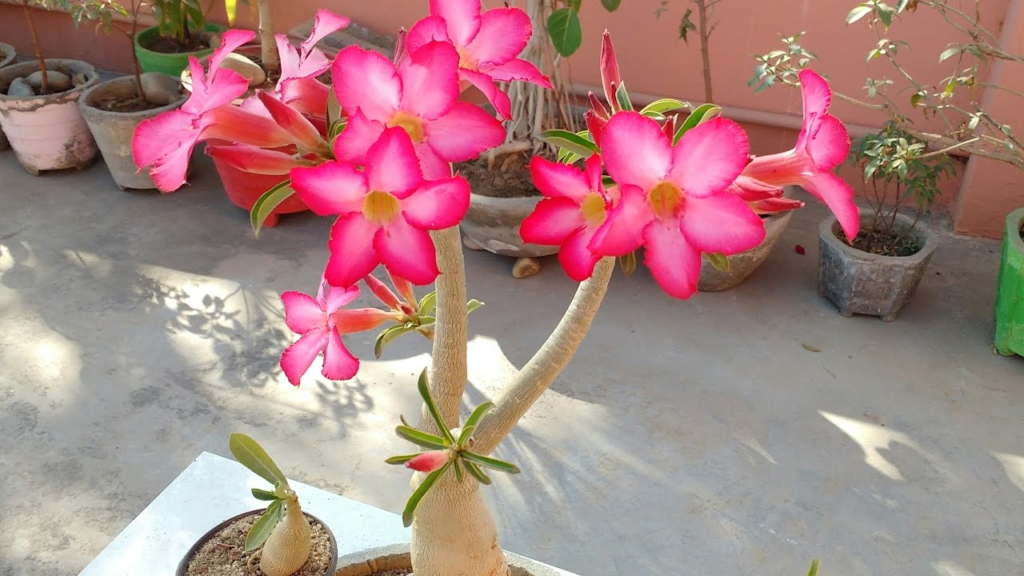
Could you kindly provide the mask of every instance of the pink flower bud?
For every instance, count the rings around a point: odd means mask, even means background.
[[[391,310],[395,310],[399,309],[401,303],[396,295],[381,281],[372,275],[369,275],[364,278],[364,281],[376,297]]]
[[[600,59],[600,68],[603,86],[605,93],[606,99],[614,111],[620,111],[616,100],[615,93],[617,86],[621,84],[619,68],[609,32],[606,29],[603,35]]]
[[[410,460],[406,463],[406,467],[416,471],[429,473],[438,470],[449,461],[449,452],[446,450],[438,450],[423,453]]]

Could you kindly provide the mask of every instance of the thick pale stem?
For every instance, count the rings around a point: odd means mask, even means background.
[[[268,74],[280,72],[280,61],[274,37],[274,24],[271,0],[258,0],[259,26],[259,34],[261,46],[261,53],[262,67]]]
[[[568,309],[555,329],[541,348],[505,388],[495,401],[496,406],[480,425],[474,436],[474,451],[484,454],[490,453],[507,435],[525,413],[561,372],[573,357],[587,333],[604,297],[616,263],[614,258],[607,257],[599,261],[591,278],[581,283]]]
[[[267,576],[290,576],[300,569],[308,560],[311,549],[311,530],[308,522],[302,512],[297,499],[293,495],[286,505],[286,511],[283,519],[274,529],[262,549],[260,564],[261,571]]]
[[[436,305],[430,386],[432,395],[448,427],[453,428],[458,426],[459,411],[467,379],[467,352],[468,324],[466,306],[467,298],[463,255],[459,229],[457,226],[431,233],[435,246],[440,274],[435,282],[436,296]],[[424,406],[421,429],[437,432]]]

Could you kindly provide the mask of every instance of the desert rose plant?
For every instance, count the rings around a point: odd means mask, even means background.
[[[245,91],[244,81],[218,65],[225,54],[249,38],[251,33],[230,31],[205,72],[193,61],[198,87],[185,107],[140,127],[135,139],[136,159],[170,189],[182,185],[188,151],[201,139],[223,140],[210,153],[229,155],[241,170],[287,177],[287,182],[267,192],[251,211],[255,230],[275,204],[295,193],[317,214],[335,218],[328,243],[330,255],[314,296],[289,291],[282,295],[286,324],[299,338],[282,353],[281,368],[294,386],[315,363],[326,378],[341,380],[357,376],[361,362],[345,347],[344,335],[380,328],[375,354],[402,334],[419,333],[432,341],[432,363],[417,384],[425,405],[417,425],[402,418],[396,434],[425,450],[387,460],[413,469],[412,492],[402,518],[412,527],[411,558],[416,576],[507,576],[510,571],[479,487],[490,483],[489,471],[517,473],[519,468],[490,455],[575,355],[599,309],[619,257],[627,266],[641,246],[654,278],[671,297],[688,298],[695,293],[703,254],[729,255],[756,247],[766,234],[759,215],[802,205],[782,195],[782,185],[800,184],[827,203],[854,235],[859,225],[850,190],[830,173],[850,149],[845,130],[827,111],[830,94],[826,82],[806,71],[804,127],[793,150],[751,161],[746,133],[714,108],[665,99],[635,112],[622,85],[609,36],[601,57],[607,104],[592,94],[586,132],[550,135],[549,142],[562,146],[557,162],[535,157],[530,167],[536,185],[545,197],[520,229],[525,240],[560,247],[560,259],[568,275],[580,283],[567,311],[542,347],[497,396],[461,419],[460,409],[467,380],[467,315],[481,305],[468,297],[458,224],[468,209],[470,186],[451,164],[471,160],[505,140],[501,119],[459,99],[464,87],[480,87],[501,113],[506,109],[495,82],[519,79],[542,81],[512,56],[506,43],[530,37],[529,19],[516,9],[500,8],[479,14],[456,10],[430,16],[400,37],[394,60],[354,46],[342,50],[330,65],[334,82],[327,99],[290,99],[283,93],[259,93],[237,105],[231,103]],[[327,67],[309,42],[305,58],[310,64],[295,77],[310,80]],[[384,304],[379,308],[349,308],[363,284]],[[434,290],[417,299],[413,286],[434,283]],[[372,274],[382,265],[395,290]],[[322,11],[318,23],[343,21]]]

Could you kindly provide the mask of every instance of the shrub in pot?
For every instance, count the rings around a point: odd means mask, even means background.
[[[31,13],[33,4],[45,7],[50,5],[21,0],[36,55],[36,60],[6,66],[0,70],[0,127],[5,133],[20,163],[30,174],[37,175],[40,171],[87,167],[96,155],[96,147],[77,104],[80,94],[99,80],[93,66],[77,60],[63,59],[47,59],[43,57]]]
[[[158,72],[176,76],[188,67],[189,56],[201,57],[209,55],[219,42],[219,35],[224,27],[206,22],[204,10],[196,0],[156,0],[150,4],[152,12],[158,24],[134,34],[134,50],[143,72]]]
[[[864,224],[856,235],[841,229],[828,220],[822,223],[819,232],[819,292],[835,304],[842,315],[865,314],[879,316],[886,321],[892,321],[914,294],[937,243],[937,237],[919,223],[920,216],[932,205],[940,191],[938,185],[942,177],[953,172],[953,161],[944,152],[926,153],[926,144],[889,122],[879,132],[857,139],[849,160],[862,168],[864,176],[870,187],[867,199],[871,209],[863,212]],[[915,204],[914,218],[899,214],[900,206],[908,202]]]
[[[1024,208],[1020,208],[1007,216],[1002,250],[995,311],[996,321],[995,348],[1000,354],[1007,355],[1017,354],[1024,355]]]
[[[1,69],[14,61],[17,55],[15,48],[7,43],[0,42],[0,69]],[[0,152],[9,148],[9,143],[2,129],[0,129]]]

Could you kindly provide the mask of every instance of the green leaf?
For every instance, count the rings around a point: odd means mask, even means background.
[[[255,488],[251,488],[251,492],[254,498],[264,501],[271,501],[278,500],[278,497],[272,492]]]
[[[641,109],[640,114],[646,115],[651,112],[654,112],[660,114],[671,111],[681,109],[686,109],[690,106],[685,102],[679,100],[668,98],[663,98],[653,102]]]
[[[403,522],[405,527],[411,526],[415,510],[418,505],[427,492],[441,475],[451,466],[452,462],[450,461],[441,468],[429,474],[411,496],[403,512]]]
[[[468,451],[459,452],[460,456],[478,465],[511,474],[518,474],[521,470],[513,464],[496,459],[484,456]]]
[[[278,482],[287,487],[288,483],[285,476],[264,449],[253,439],[245,434],[234,433],[229,436],[229,448],[238,462],[265,480],[274,485]]]
[[[436,291],[432,291],[424,296],[419,302],[417,306],[419,315],[430,315],[436,305]]]
[[[261,516],[252,526],[245,540],[245,551],[250,552],[258,548],[269,538],[277,524],[283,517],[283,500],[276,500],[269,505]]]
[[[467,302],[467,315],[471,313],[484,305],[484,303],[476,299],[472,299]]]
[[[721,111],[721,108],[712,104],[703,104],[694,110],[687,118],[677,129],[673,139],[673,143],[678,142],[681,137],[692,128],[707,120],[709,120],[719,115]]]
[[[887,30],[891,25],[895,11],[886,4],[880,3],[876,7],[876,13],[879,19],[884,25]]]
[[[730,268],[729,260],[721,253],[705,253],[704,255],[712,266],[716,269],[724,273],[729,272]]]
[[[280,482],[275,483],[274,495],[279,499],[287,499],[289,495],[288,493],[289,489],[287,485]]]
[[[621,3],[621,0],[601,0],[602,6],[609,12],[615,12],[619,7]]]
[[[425,448],[440,450],[445,450],[449,448],[450,444],[446,444],[443,438],[423,432],[405,425],[398,425],[395,431],[398,436],[410,442]]]
[[[581,6],[582,0],[565,0],[568,6],[575,12],[579,12]]]
[[[615,96],[621,110],[628,111],[632,111],[634,109],[625,86],[625,82],[620,82],[620,83],[616,90]]]
[[[471,437],[480,420],[488,411],[494,407],[493,402],[485,402],[476,408],[465,422],[462,428],[458,442],[458,446],[464,446]]]
[[[618,260],[623,272],[626,277],[630,277],[634,273],[637,266],[636,252],[630,252],[629,254],[619,257]]]
[[[235,23],[236,16],[237,10],[237,0],[225,0],[225,5],[226,15],[228,20],[228,24],[232,27]]]
[[[428,369],[424,368],[418,380],[418,390],[423,400],[437,427],[441,430],[443,437],[446,441],[447,445],[451,445],[455,444],[455,439],[442,417],[430,393],[428,379]]]
[[[491,485],[491,480],[483,470],[473,462],[466,460],[462,460],[462,462],[469,473],[482,484],[487,485]]]
[[[420,455],[419,453],[415,454],[395,456],[391,457],[385,460],[385,463],[393,465],[397,465],[404,464],[407,462]]]
[[[962,52],[962,47],[956,46],[957,47],[952,47],[945,50],[939,55],[939,62],[942,62],[953,56],[954,56]]]
[[[464,480],[464,475],[462,470],[462,466],[460,465],[460,461],[461,460],[457,459],[453,462],[453,466],[456,473],[457,481],[461,484]]]
[[[407,324],[389,327],[378,334],[375,343],[374,350],[375,358],[380,359],[382,355],[384,348],[394,340],[399,337],[405,334],[416,331],[418,327],[414,324]]]
[[[846,20],[846,24],[849,25],[858,21],[868,14],[872,12],[873,7],[869,4],[860,4],[848,13]]]
[[[327,139],[333,143],[334,138],[335,139],[343,132],[347,125],[347,119],[343,118],[343,119],[333,121],[328,129]]]
[[[564,130],[553,129],[544,131],[540,135],[541,140],[558,148],[568,150],[586,159],[598,150],[595,144],[589,140],[578,135],[570,131]]]
[[[819,563],[818,559],[812,559],[810,567],[807,576],[817,576],[819,567]]]
[[[682,17],[679,24],[678,31],[680,39],[684,40],[684,43],[688,44],[688,32],[697,32],[697,28],[690,18],[692,14],[692,9],[687,9],[687,10]]]
[[[918,106],[923,96],[921,93],[914,93],[910,98],[911,107],[915,108]]]
[[[569,57],[577,51],[582,41],[582,31],[578,13],[568,8],[561,8],[550,15],[547,21],[547,30],[553,44],[558,52],[564,57]]]
[[[328,96],[326,114],[327,120],[329,125],[332,125],[336,122],[342,119],[342,109],[334,90],[330,90]]]
[[[256,202],[250,212],[250,220],[255,235],[258,236],[264,222],[279,205],[295,193],[291,187],[290,179],[286,179],[263,194]]]

